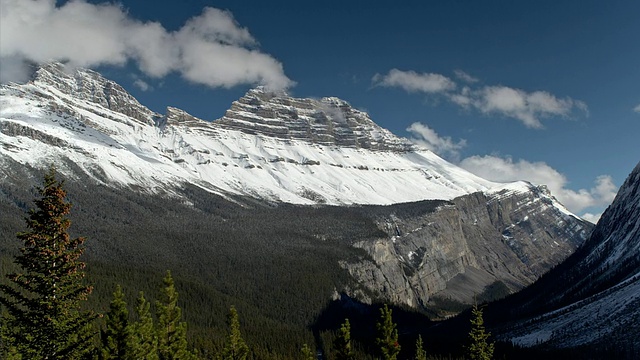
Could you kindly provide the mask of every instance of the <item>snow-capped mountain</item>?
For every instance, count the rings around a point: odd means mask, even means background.
[[[0,87],[0,110],[2,155],[26,164],[41,166],[60,158],[67,158],[93,177],[105,183],[124,185],[137,185],[149,190],[168,189],[182,182],[194,183],[215,192],[247,195],[270,200],[306,204],[318,203],[337,204],[387,204],[428,199],[448,199],[478,191],[489,191],[502,185],[489,182],[447,162],[428,150],[420,149],[375,124],[366,114],[335,98],[297,99],[256,88],[234,103],[221,120],[210,122],[198,119],[179,109],[168,108],[165,116],[155,113],[142,105],[119,85],[90,70],[80,69],[69,72],[60,64],[54,63],[38,68],[33,81],[23,85],[11,84]]]
[[[365,113],[336,98],[301,99],[259,88],[251,90],[232,105],[222,118],[212,122],[201,120],[180,109],[168,107],[165,114],[158,114],[142,105],[119,85],[88,69],[68,70],[59,62],[38,67],[31,82],[0,85],[0,182],[12,182],[13,189],[26,180],[13,177],[16,167],[42,169],[54,163],[66,177],[90,186],[92,181],[125,195],[131,191],[180,197],[181,191],[192,186],[231,199],[250,198],[269,203],[350,205],[380,205],[403,204],[357,215],[366,219],[383,234],[381,238],[367,239],[351,244],[369,254],[358,262],[341,260],[334,266],[343,266],[365,292],[394,302],[419,307],[429,302],[434,295],[466,302],[492,284],[500,282],[512,292],[524,287],[572,253],[588,236],[592,226],[567,211],[545,188],[522,181],[504,184],[487,181],[464,170],[378,126]],[[436,208],[430,203],[414,203],[423,200],[442,200]],[[0,196],[12,191],[1,189]],[[114,249],[124,245],[113,243]]]
[[[606,210],[588,240],[566,261],[530,287],[522,295],[524,309],[548,309],[544,313],[508,328],[504,336],[521,345],[530,346],[542,344],[557,347],[571,347],[594,343],[601,348],[625,349],[630,354],[640,355],[640,347],[637,340],[640,335],[640,253],[640,162],[623,184],[611,206]]]

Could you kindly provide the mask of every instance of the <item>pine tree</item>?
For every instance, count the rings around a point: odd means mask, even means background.
[[[380,322],[377,323],[377,327],[379,335],[376,341],[380,349],[380,352],[384,360],[393,360],[397,359],[397,356],[400,351],[400,346],[398,342],[398,333],[396,328],[396,324],[392,322],[392,310],[385,304],[383,308],[381,308],[381,315]]]
[[[313,351],[311,347],[310,347],[305,343],[301,349],[302,357],[303,360],[315,360],[316,358]]]
[[[492,359],[494,350],[494,342],[488,342],[488,338],[490,337],[490,333],[486,332],[484,325],[483,314],[482,309],[475,304],[472,309],[471,326],[471,330],[469,334],[469,338],[470,344],[467,348],[467,355],[472,360],[488,360]]]
[[[416,343],[416,349],[415,360],[426,360],[426,352],[424,349],[423,341],[421,335],[419,335],[417,340]]]
[[[157,330],[158,344],[158,352],[160,360],[177,360],[190,359],[194,356],[187,349],[186,331],[187,327],[186,322],[181,322],[181,308],[177,305],[178,298],[178,294],[174,286],[174,283],[169,270],[163,281],[164,287],[162,293],[163,301],[156,301],[158,324]]]
[[[94,335],[91,324],[95,317],[92,313],[80,310],[81,302],[86,300],[92,289],[83,283],[85,263],[78,261],[84,250],[82,245],[86,239],[81,237],[72,239],[67,232],[71,222],[67,219],[72,204],[66,202],[66,193],[61,182],[56,179],[56,169],[52,168],[44,177],[43,186],[38,188],[40,198],[35,200],[36,209],[30,210],[26,221],[28,230],[17,235],[24,245],[15,259],[15,263],[21,268],[23,272],[6,275],[13,285],[0,285],[0,303],[6,307],[8,314],[5,319],[10,334],[6,335],[2,345],[13,350],[27,359],[76,359],[88,353],[91,349],[91,339]]]
[[[338,337],[334,341],[333,347],[336,353],[335,356],[336,360],[351,360],[355,359],[355,355],[353,349],[351,341],[351,329],[349,320],[347,317],[339,330]]]
[[[143,292],[140,292],[136,302],[136,306],[135,311],[137,316],[137,320],[131,324],[131,333],[129,347],[131,351],[133,359],[146,360],[158,360],[158,345],[157,336],[154,329],[153,319],[150,312],[150,303],[146,301]]]
[[[102,359],[120,359],[125,360],[130,359],[134,359],[133,355],[129,346],[132,344],[131,338],[132,332],[129,323],[129,312],[124,297],[124,293],[118,284],[113,294],[114,298],[110,304],[110,310],[105,316],[105,324],[106,328],[102,333],[102,346],[101,351]]]
[[[238,313],[234,306],[231,306],[228,318],[228,322],[230,329],[229,337],[222,354],[222,359],[227,360],[245,360],[249,354],[249,349],[241,335]]]

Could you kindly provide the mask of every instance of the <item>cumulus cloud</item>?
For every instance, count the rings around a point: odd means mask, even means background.
[[[640,104],[636,106],[633,110],[634,111],[640,113]]]
[[[22,62],[16,60],[25,60],[41,63],[54,60],[70,62],[72,66],[92,67],[102,65],[123,65],[132,60],[143,73],[151,77],[162,77],[175,71],[189,81],[213,87],[230,87],[240,84],[260,84],[276,89],[284,89],[294,84],[284,73],[282,64],[270,55],[262,52],[257,47],[257,42],[246,28],[241,27],[230,12],[208,7],[201,14],[190,19],[177,31],[169,31],[157,22],[144,22],[133,18],[121,7],[113,3],[91,4],[83,0],[69,1],[58,7],[55,0],[3,0],[0,6],[0,57],[3,80],[12,80],[24,77],[25,69],[19,66]]]
[[[461,70],[454,71],[457,78],[468,85],[460,87],[451,79],[441,74],[427,73],[420,74],[413,71],[402,71],[393,68],[387,75],[376,74],[371,81],[377,86],[394,87],[399,87],[409,92],[420,92],[430,95],[442,95],[450,101],[465,109],[473,109],[483,114],[503,116],[516,119],[529,128],[543,128],[542,119],[554,117],[562,117],[569,118],[576,111],[581,112],[588,116],[588,108],[585,102],[568,97],[560,98],[546,91],[538,91],[528,92],[520,89],[504,86],[483,86],[473,85],[479,80]]]
[[[385,75],[375,74],[372,81],[375,86],[394,87],[399,87],[408,92],[441,93],[452,90],[456,87],[455,82],[443,75],[431,73],[418,73],[414,71],[403,71],[396,69],[392,69]]]
[[[437,132],[426,125],[418,122],[415,122],[405,129],[413,135],[411,140],[418,145],[426,148],[442,156],[455,161],[459,160],[460,150],[466,146],[466,140],[462,139],[456,142],[451,139],[451,137],[445,136],[440,136]]]
[[[554,116],[568,116],[574,108],[585,109],[586,105],[583,102],[574,100],[570,98],[560,99],[549,93],[544,91],[536,91],[529,93],[522,90],[503,86],[487,86],[474,93],[471,104],[483,113],[492,114],[499,114],[520,120],[525,126],[533,128],[539,128],[544,127],[539,119]]]
[[[574,190],[567,188],[568,180],[564,175],[543,162],[531,162],[524,160],[515,161],[509,157],[504,158],[496,156],[486,155],[488,156],[473,156],[463,159],[459,165],[463,168],[477,175],[492,181],[503,182],[522,180],[526,180],[539,185],[547,185],[553,195],[571,211],[575,213],[579,213],[589,207],[600,207],[609,205],[615,197],[618,188],[614,183],[610,175],[603,175],[596,177],[593,188]],[[588,213],[587,217],[594,219],[596,215]]]

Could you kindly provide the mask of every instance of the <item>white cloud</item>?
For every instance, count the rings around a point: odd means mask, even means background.
[[[394,87],[399,87],[408,92],[420,92],[428,94],[442,94],[453,103],[465,109],[475,109],[483,114],[503,116],[517,119],[530,128],[543,128],[542,119],[554,117],[564,117],[568,118],[577,110],[588,116],[588,108],[585,102],[568,97],[560,98],[546,91],[538,91],[528,92],[520,89],[504,86],[478,86],[470,87],[479,80],[461,70],[454,71],[457,78],[470,85],[464,86],[457,90],[458,86],[454,81],[442,75],[433,73],[424,73],[420,74],[413,71],[401,71],[397,69],[391,69],[387,75],[376,74],[371,81],[377,86]]]
[[[153,89],[148,83],[141,79],[136,79],[133,84],[135,86],[144,92],[149,91]]]
[[[602,213],[593,214],[588,212],[581,215],[580,216],[581,218],[594,224],[595,224],[598,222],[602,215]]]
[[[609,205],[615,197],[618,188],[613,182],[612,176],[604,175],[598,176],[594,181],[594,186],[589,189],[574,190],[567,188],[568,180],[564,175],[543,162],[531,162],[523,160],[514,161],[508,157],[488,156],[473,156],[463,159],[459,165],[463,168],[477,175],[492,181],[503,182],[522,180],[526,180],[538,185],[547,185],[552,194],[572,212],[579,213],[588,207],[601,207]]]
[[[433,151],[437,154],[456,161],[459,159],[459,151],[466,146],[466,140],[462,139],[457,142],[453,141],[449,136],[442,137],[437,134],[438,133],[426,125],[415,121],[409,128],[405,129],[414,135],[411,140],[418,145]]]
[[[391,69],[387,75],[375,74],[372,81],[375,86],[394,87],[399,87],[408,92],[441,93],[452,90],[456,87],[455,82],[443,75],[431,73],[418,73],[414,71],[403,71],[396,69]]]
[[[549,93],[544,91],[537,91],[529,93],[522,90],[503,86],[486,86],[471,95],[472,99],[469,103],[483,113],[490,114],[498,114],[514,118],[519,120],[528,127],[535,128],[539,128],[544,127],[539,119],[553,116],[569,116],[574,107],[584,110],[586,106],[583,102],[574,100],[570,98],[560,99]]]
[[[133,18],[119,6],[111,3],[91,4],[83,0],[70,1],[58,7],[55,0],[3,0],[0,6],[0,56],[4,78],[24,76],[24,70],[19,68],[16,58],[41,63],[53,60],[70,62],[72,66],[90,67],[108,64],[113,65],[123,65],[132,59],[143,73],[152,77],[162,77],[171,72],[177,72],[190,81],[213,87],[229,87],[240,84],[260,84],[276,89],[284,89],[294,84],[284,73],[282,64],[271,56],[256,49],[257,42],[248,31],[237,23],[230,12],[208,7],[204,8],[201,14],[190,19],[177,31],[169,32],[158,22],[143,22]]]
[[[461,70],[457,69],[458,70],[454,70],[454,73],[459,80],[469,83],[475,83],[479,81],[479,79]]]
[[[636,106],[633,110],[634,111],[640,113],[640,104]]]

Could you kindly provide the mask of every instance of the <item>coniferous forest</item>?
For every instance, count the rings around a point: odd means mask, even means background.
[[[361,211],[377,211],[373,208],[357,211],[340,208],[320,212],[313,208],[253,206],[251,213],[231,202],[192,196],[191,212],[185,214],[185,208],[169,208],[142,196],[125,202],[130,208],[110,206],[122,200],[116,192],[105,187],[89,192],[76,183],[64,184],[52,168],[32,196],[33,204],[13,198],[14,205],[3,203],[3,214],[19,209],[26,213],[26,224],[16,220],[2,232],[3,239],[14,239],[2,243],[2,279],[0,284],[2,358],[11,359],[427,359],[466,358],[473,359],[559,357],[589,353],[594,356],[593,349],[576,349],[556,353],[543,349],[520,349],[494,340],[485,328],[481,306],[475,306],[442,326],[429,320],[429,309],[420,311],[383,304],[364,304],[336,292],[336,284],[355,286],[335,262],[339,255],[357,258],[366,255],[350,245],[354,239],[376,236],[378,230]],[[72,206],[68,199],[98,195],[104,214]],[[214,226],[227,223],[237,224],[234,218],[243,218],[250,214],[253,227]],[[193,220],[198,216],[210,219],[211,227],[191,227],[208,222]],[[126,242],[108,241],[114,237],[127,238]],[[194,237],[209,238],[210,242],[195,241]],[[102,252],[119,256],[104,258]],[[199,251],[194,246],[214,248]],[[203,260],[198,254],[212,256]],[[418,211],[408,206],[404,211]]]

